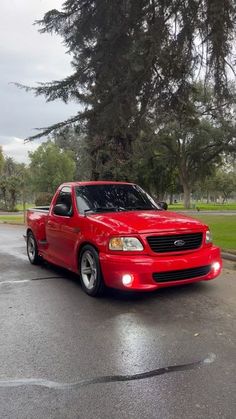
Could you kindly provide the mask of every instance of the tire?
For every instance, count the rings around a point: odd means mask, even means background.
[[[82,287],[85,292],[92,297],[96,297],[100,296],[104,293],[105,287],[102,275],[98,253],[95,248],[90,245],[85,245],[82,249],[80,254],[79,261],[79,271],[81,282]]]
[[[39,256],[37,243],[33,234],[30,230],[27,235],[27,252],[28,258],[31,264],[35,265],[40,264],[41,260],[40,256]]]

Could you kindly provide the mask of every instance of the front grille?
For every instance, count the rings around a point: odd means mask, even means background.
[[[172,235],[160,236],[151,236],[147,237],[147,241],[152,251],[156,253],[177,252],[187,250],[191,250],[196,249],[200,247],[202,243],[203,234],[201,233],[183,234]],[[180,246],[180,242],[182,242],[181,244]]]
[[[210,273],[211,269],[211,265],[206,265],[208,266],[205,266],[194,268],[187,269],[183,270],[169,271],[165,272],[153,273],[153,278],[156,282],[160,282],[177,281],[190,279],[205,276]]]

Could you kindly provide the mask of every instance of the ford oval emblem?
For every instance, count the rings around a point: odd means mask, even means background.
[[[177,247],[181,247],[185,245],[185,241],[183,240],[176,240],[174,243],[175,246]]]

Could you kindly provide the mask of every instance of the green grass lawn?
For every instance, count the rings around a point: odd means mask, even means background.
[[[215,211],[213,210],[221,211],[236,210],[236,203],[224,204],[209,204],[198,202],[195,203],[191,205],[191,209],[196,209],[197,206],[200,210],[204,210]],[[184,208],[183,203],[177,203],[179,204],[169,205],[168,208],[170,210],[184,210]]]
[[[236,215],[221,215],[223,216],[217,215],[201,215],[199,214],[194,217],[199,219],[209,226],[213,234],[213,239],[214,243],[220,247],[225,250],[231,250],[236,251]]]
[[[19,215],[18,216],[16,212],[16,215],[0,215],[0,222],[11,224],[24,224],[23,214]]]

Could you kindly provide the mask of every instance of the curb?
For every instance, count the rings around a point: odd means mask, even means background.
[[[236,255],[230,253],[222,252],[221,253],[222,258],[227,260],[234,261],[236,262]]]

